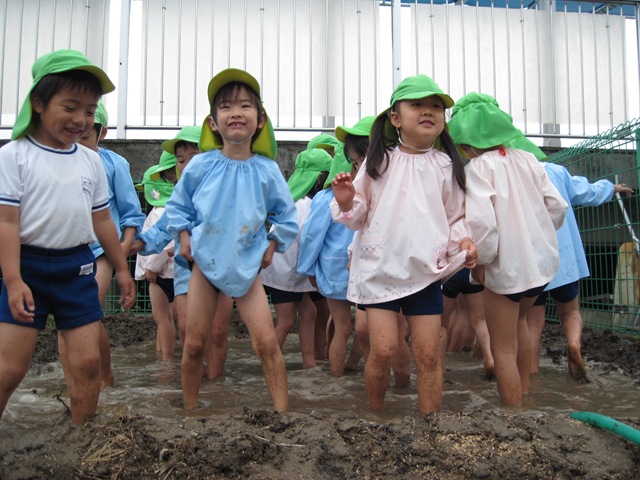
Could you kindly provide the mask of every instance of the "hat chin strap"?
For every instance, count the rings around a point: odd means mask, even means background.
[[[400,131],[397,127],[396,130],[398,137],[399,143],[407,148],[411,149],[418,152],[424,153],[430,151],[434,148],[435,142],[435,138],[433,139],[432,144],[429,148],[425,149],[422,149],[414,147],[405,143],[402,139]]]
[[[219,135],[223,138],[223,140],[233,145],[240,145],[245,143],[245,142],[253,137],[253,134],[248,136],[248,137],[243,140],[239,141],[234,141],[227,138],[221,133],[219,128],[216,122],[213,122],[217,130]]]

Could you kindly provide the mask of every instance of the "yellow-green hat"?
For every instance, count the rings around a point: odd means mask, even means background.
[[[178,133],[174,139],[167,140],[162,143],[162,149],[166,152],[175,155],[175,147],[177,143],[182,141],[195,144],[197,145],[199,143],[202,130],[202,127],[198,126],[184,126]]]
[[[32,108],[30,96],[35,86],[47,75],[65,72],[75,70],[81,70],[89,72],[99,80],[103,94],[113,91],[115,87],[104,71],[90,62],[82,53],[76,50],[58,50],[43,55],[36,60],[32,67],[32,71],[33,83],[22,106],[14,125],[11,136],[12,140],[25,136],[34,132],[36,128],[32,118]]]
[[[294,202],[304,197],[312,188],[322,172],[329,172],[331,168],[333,159],[325,150],[314,148],[302,151],[298,154],[295,164],[295,170],[289,179],[288,183]]]
[[[336,138],[335,136],[327,134],[323,134],[318,137],[316,137],[318,140],[314,142],[314,146],[309,148],[313,148],[327,150],[333,148],[334,152],[340,145],[343,145],[341,141]]]
[[[160,172],[171,169],[176,167],[177,161],[176,156],[163,150],[158,164],[151,167],[147,170],[151,179],[152,180],[157,181],[161,179]]]
[[[370,134],[371,128],[376,117],[374,116],[367,116],[359,120],[352,128],[341,126],[336,127],[335,131],[335,135],[338,140],[344,143],[348,135],[361,136],[368,137]]]
[[[143,181],[139,184],[135,185],[136,190],[144,191],[145,198],[149,204],[153,206],[164,207],[166,203],[173,192],[174,184],[162,178],[155,180],[151,177],[155,173],[154,168],[158,166],[156,165],[146,170],[143,176]]]
[[[500,109],[496,100],[489,95],[472,92],[459,99],[454,108],[449,123],[450,133],[454,142],[459,145],[468,145],[476,148],[483,149],[505,145],[523,135],[521,131],[513,125],[511,116]]]
[[[419,75],[408,77],[401,81],[396,88],[393,93],[390,100],[390,107],[383,111],[376,117],[376,121],[381,118],[385,118],[384,136],[394,144],[398,144],[398,134],[389,117],[392,108],[396,102],[404,100],[414,100],[436,95],[443,100],[445,108],[449,108],[453,107],[455,103],[451,97],[443,92],[433,79],[425,75]],[[436,148],[440,148],[437,141]],[[445,129],[447,127],[445,121]]]
[[[332,181],[338,173],[347,172],[351,173],[352,169],[352,164],[347,158],[344,152],[344,144],[341,141],[335,149],[335,153],[329,174],[324,184],[324,189],[330,186]]]
[[[215,97],[219,90],[224,86],[233,82],[239,82],[244,84],[251,89],[261,98],[260,87],[256,79],[244,70],[229,68],[220,72],[215,76],[211,80],[208,87],[208,94],[209,104],[212,105]],[[252,142],[251,147],[252,152],[275,160],[277,152],[277,145],[272,125],[270,119],[265,111],[266,120],[265,124]],[[222,148],[223,144],[221,136],[210,129],[208,122],[210,115],[205,118],[203,123],[199,146],[201,152]]]
[[[101,99],[98,102],[98,106],[95,113],[94,118],[94,123],[106,127],[108,126],[108,115],[105,107]]]

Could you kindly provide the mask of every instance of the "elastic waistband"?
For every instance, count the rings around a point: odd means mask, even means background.
[[[83,244],[73,247],[62,249],[50,249],[28,245],[23,244],[21,247],[21,252],[28,253],[50,256],[61,256],[70,255],[74,254],[79,253],[89,248],[88,244]]]

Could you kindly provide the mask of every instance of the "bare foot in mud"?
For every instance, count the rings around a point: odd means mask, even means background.
[[[586,369],[582,358],[580,346],[575,344],[567,345],[567,355],[569,372],[572,378],[573,378],[581,383],[589,383],[586,374]]]

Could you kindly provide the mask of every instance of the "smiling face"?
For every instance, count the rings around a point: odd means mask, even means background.
[[[441,134],[444,129],[445,121],[445,109],[443,100],[437,95],[430,96],[414,100],[404,100],[399,102],[395,110],[390,112],[390,118],[391,122],[400,132],[404,145],[399,146],[401,150],[405,150],[409,153],[415,153],[415,150],[427,149],[432,147],[434,140]]]
[[[33,109],[39,116],[40,120],[36,132],[32,135],[39,143],[55,149],[69,149],[92,129],[94,122],[94,117],[98,102],[100,96],[87,92],[80,92],[66,88],[53,95],[46,106],[39,97],[34,97],[32,101]]]

